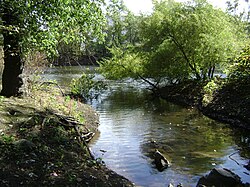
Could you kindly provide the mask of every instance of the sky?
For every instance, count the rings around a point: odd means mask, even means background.
[[[151,0],[124,0],[125,5],[133,12],[136,14],[139,14],[141,12],[146,13],[150,13],[152,10],[153,5]],[[209,2],[215,6],[215,7],[224,9],[225,11],[226,7],[226,4],[224,3],[228,0],[208,0],[208,2]],[[241,0],[241,4],[245,4],[244,0]],[[186,1],[184,0],[176,0],[179,1]]]

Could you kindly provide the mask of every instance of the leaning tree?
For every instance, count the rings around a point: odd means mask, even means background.
[[[187,79],[206,80],[213,78],[215,68],[219,68],[223,69],[227,67],[229,63],[228,59],[232,58],[238,54],[242,47],[248,41],[245,28],[245,23],[229,14],[215,8],[205,0],[194,0],[184,3],[177,2],[173,0],[163,0],[159,1],[154,1],[154,9],[152,14],[143,17],[138,25],[139,34],[139,42],[131,48],[122,49],[117,47],[111,49],[112,58],[105,60],[101,63],[100,70],[106,78],[115,79],[120,79],[130,77],[136,79],[142,79],[155,88],[170,82],[174,83],[178,83]]]
[[[103,3],[103,0],[33,0],[0,0],[0,33],[3,38],[4,60],[4,68],[2,76],[2,86],[1,95],[9,97],[12,96],[17,96],[21,94],[20,89],[23,83],[21,76],[24,65],[25,54],[27,54],[30,49],[34,49],[46,52],[48,56],[57,54],[57,46],[59,42],[71,42],[73,41],[84,42],[88,35],[95,36],[95,40],[98,40],[102,38],[102,28],[104,24],[104,19],[101,8]]]

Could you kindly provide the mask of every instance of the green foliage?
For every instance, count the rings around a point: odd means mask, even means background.
[[[0,96],[0,102],[3,102],[5,97],[4,96]]]
[[[109,47],[112,46],[119,46],[123,43],[124,39],[124,34],[121,32],[124,30],[125,24],[124,25],[125,15],[126,15],[128,11],[127,11],[125,6],[123,2],[121,1],[117,1],[111,0],[107,6],[107,15],[106,13],[107,24],[106,41]]]
[[[28,0],[4,0],[0,2],[0,16],[3,17],[6,11],[13,12],[18,19],[12,22],[12,25],[6,25],[0,20],[0,33],[6,32],[17,35],[19,40],[19,44],[22,48],[23,53],[35,48],[41,51],[45,51],[50,56],[57,54],[57,46],[59,42],[63,42],[68,43],[73,41],[84,42],[89,35],[94,35],[98,39],[103,39],[102,30],[104,19],[101,8],[103,1],[101,0],[97,0],[93,2],[89,0],[60,0],[56,1],[50,0],[44,1]]]
[[[203,89],[206,95],[206,92],[208,94],[212,94],[218,87],[218,85],[214,82],[216,81],[212,80],[210,81],[205,85]]]
[[[133,13],[128,10],[123,1],[119,0],[118,1],[110,0],[110,1],[107,5],[107,11],[106,15],[107,23],[107,27],[106,31],[103,31],[107,34],[106,35],[105,41],[106,47],[112,48],[110,47],[120,47],[129,44],[134,44],[137,40],[137,36],[138,28],[137,24],[139,23],[139,16],[135,16]]]
[[[203,88],[203,95],[202,104],[205,106],[211,102],[214,98],[214,96],[221,88],[223,84],[221,83],[224,83],[219,80],[221,79],[217,79],[216,77],[214,78],[207,83]]]
[[[138,25],[140,22],[140,16],[136,16],[131,12],[129,11],[122,0],[109,0],[111,1],[107,1],[107,3],[105,7],[106,12],[105,17],[106,15],[106,21],[105,30],[104,28],[103,32],[105,35],[104,42],[102,43],[101,44],[94,40],[88,44],[88,49],[90,53],[100,57],[105,57],[110,56],[110,51],[107,49],[114,47],[119,47],[124,48],[128,46],[128,45],[132,45],[136,44],[137,41],[138,43]]]
[[[66,43],[62,41],[58,43],[58,47],[59,59],[56,60],[60,63],[63,62],[70,62],[71,60],[78,61],[81,57],[86,56],[93,56],[97,59],[104,57],[110,56],[110,51],[109,53],[108,48],[117,47],[124,47],[131,44],[135,44],[138,40],[138,26],[137,26],[140,21],[139,16],[135,16],[132,12],[129,11],[122,0],[110,0],[105,2],[107,3],[103,7],[105,16],[105,20],[103,20],[103,25],[102,30],[103,36],[103,40],[99,40],[95,35],[87,35],[83,46],[81,42],[75,41]]]
[[[176,2],[170,0],[168,1],[163,1],[155,4],[155,10],[151,17],[146,18],[143,24],[142,36],[144,37],[144,42],[143,46],[146,51],[151,53],[150,60],[150,66],[149,68],[151,71],[154,64],[160,64],[165,67],[164,74],[171,77],[175,74],[177,78],[182,78],[195,77],[198,79],[202,78],[206,79],[211,77],[211,68],[221,66],[238,51],[244,38],[241,27],[232,23],[230,17],[225,13],[220,10],[214,8],[205,1],[195,1],[191,4],[176,3]],[[160,68],[155,71],[161,71]]]
[[[143,72],[143,59],[141,58],[140,57],[138,53],[133,53],[128,51],[130,50],[124,51],[120,48],[115,47],[111,49],[110,48],[111,55],[112,53],[112,58],[106,59],[101,62],[100,61],[100,66],[99,70],[106,78],[111,79],[121,79],[131,77],[135,79],[140,79],[139,74],[140,76]]]
[[[2,141],[5,143],[13,143],[15,139],[12,135],[1,134],[0,139]]]
[[[228,76],[229,80],[241,80],[250,79],[250,46],[246,46],[237,58],[235,58],[234,62],[229,68],[228,72]]]
[[[86,100],[96,98],[100,93],[103,89],[106,89],[106,83],[105,85],[103,81],[100,81],[94,80],[94,74],[89,74],[83,73],[81,77],[78,79],[73,79],[70,85],[71,93],[74,96],[79,96],[85,99]]]
[[[225,68],[229,58],[234,58],[243,45],[247,41],[243,23],[240,20],[232,21],[232,16],[219,9],[216,9],[204,0],[201,1],[195,0],[190,3],[179,3],[172,0],[164,0],[166,1],[154,2],[154,11],[152,15],[146,16],[140,19],[140,24],[138,24],[140,44],[138,43],[132,47],[111,48],[112,59],[104,60],[101,64],[101,70],[107,78],[116,78],[118,79],[127,77],[152,79],[157,83],[161,83],[167,79],[173,82],[178,82],[189,78],[204,79],[212,79],[216,67]]]

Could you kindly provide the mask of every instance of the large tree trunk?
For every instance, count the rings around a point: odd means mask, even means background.
[[[23,64],[24,64],[21,58],[21,51],[19,45],[19,38],[20,36],[15,27],[19,26],[18,25],[18,20],[19,22],[18,16],[15,11],[14,13],[12,9],[12,8],[5,4],[6,5],[4,8],[4,12],[2,18],[3,24],[5,29],[3,33],[4,41],[4,68],[2,78],[2,88],[1,95],[9,97],[12,96],[18,96],[21,94],[20,89],[23,84],[23,82],[20,76],[22,73],[23,68]]]

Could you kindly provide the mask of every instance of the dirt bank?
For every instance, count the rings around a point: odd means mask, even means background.
[[[89,106],[69,98],[62,96],[59,89],[44,85],[33,85],[29,90],[28,94],[21,98],[0,98],[0,186],[92,186],[134,186],[130,181],[110,170],[97,160],[93,159],[85,143],[93,136],[97,129],[98,125],[98,116],[94,110]]]
[[[166,86],[160,90],[160,95],[163,99],[183,105],[190,106],[194,106],[198,108],[203,114],[213,119],[226,123],[230,124],[236,127],[240,127],[250,129],[250,79],[239,81],[226,82],[226,80],[217,80],[216,85],[216,89],[213,89],[209,94],[203,90],[208,82],[203,82],[189,81],[176,85]]]

